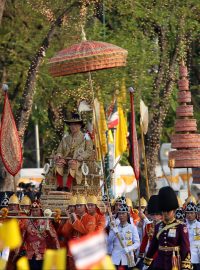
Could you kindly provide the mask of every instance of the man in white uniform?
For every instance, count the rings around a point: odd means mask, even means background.
[[[200,223],[196,218],[196,210],[197,212],[196,205],[195,206],[194,202],[189,202],[186,207],[185,211],[186,215],[186,222],[188,230],[189,236],[190,245],[191,257],[191,262],[193,266],[193,270],[200,270]]]
[[[126,269],[133,269],[129,267],[131,267],[135,266],[134,257],[134,252],[138,249],[140,245],[140,241],[137,229],[135,225],[128,223],[129,217],[129,212],[127,204],[123,204],[119,207],[118,212],[119,224],[113,227],[110,231],[108,238],[108,254],[111,255],[113,263],[116,267],[118,269],[122,266]],[[123,248],[120,242],[118,236],[120,237],[120,238],[123,243]],[[130,266],[130,262],[131,260],[131,264]]]

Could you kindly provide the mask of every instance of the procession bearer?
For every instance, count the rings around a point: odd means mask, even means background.
[[[186,207],[185,211],[186,217],[186,222],[189,234],[190,245],[191,255],[191,262],[193,266],[193,270],[200,270],[200,223],[196,218],[196,212],[197,208],[195,204],[193,202],[189,202]]]
[[[189,238],[188,234],[188,230],[185,224],[180,222],[175,219],[175,210],[179,207],[177,198],[175,193],[173,189],[168,186],[160,189],[158,197],[159,204],[161,212],[162,212],[163,220],[155,226],[155,231],[144,261],[144,269],[148,269],[149,265],[153,262],[153,269],[157,270],[186,269],[192,269],[191,263],[190,250]],[[157,257],[153,260],[154,255],[157,251],[158,253]]]
[[[117,224],[113,226],[109,234],[108,239],[108,254],[112,256],[112,260],[118,270],[122,265],[125,269],[129,269],[128,258],[127,260],[127,255],[131,258],[133,259],[132,261],[134,262],[134,251],[138,249],[140,245],[140,241],[136,226],[131,224],[130,225],[129,211],[128,206],[125,204],[121,204],[121,205],[118,210],[118,217],[120,222],[118,226]],[[117,236],[118,235],[119,235],[121,240],[122,240],[124,247],[122,247]]]

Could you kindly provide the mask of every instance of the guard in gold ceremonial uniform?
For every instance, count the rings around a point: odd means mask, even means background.
[[[183,223],[175,219],[175,209],[179,207],[178,202],[176,195],[174,191],[171,187],[162,187],[159,192],[159,205],[162,212],[163,217],[163,221],[159,223],[155,226],[155,231],[144,261],[145,267],[144,265],[143,269],[148,269],[149,265],[153,262],[153,269],[160,270],[192,269],[191,262],[190,250],[190,246],[187,226]],[[154,255],[157,251],[158,253],[157,257],[153,260]]]

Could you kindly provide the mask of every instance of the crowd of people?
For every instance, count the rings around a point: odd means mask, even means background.
[[[112,201],[104,194],[100,200],[95,196],[91,196],[85,197],[81,195],[71,197],[68,207],[65,214],[66,219],[58,219],[50,220],[40,219],[44,214],[39,200],[32,201],[26,194],[20,201],[14,193],[9,199],[8,204],[9,215],[18,216],[18,220],[22,236],[23,242],[21,247],[12,251],[4,250],[1,254],[1,256],[8,259],[7,264],[7,270],[16,269],[16,263],[19,258],[24,255],[28,258],[31,270],[41,270],[45,251],[47,249],[58,249],[64,246],[67,250],[66,267],[71,270],[76,269],[74,258],[70,252],[68,244],[71,239],[77,239],[94,231],[105,230],[107,248],[107,252],[111,257],[116,269],[154,269],[161,270],[192,269],[196,270],[200,269],[200,221],[199,223],[200,204],[196,204],[193,196],[189,197],[183,207],[180,207],[179,201],[173,189],[169,187],[161,188],[158,195],[152,195],[147,203],[142,197],[136,208],[133,208],[131,200],[123,196],[119,197]],[[39,218],[33,219],[19,219],[25,215]],[[1,223],[6,221],[1,218]]]

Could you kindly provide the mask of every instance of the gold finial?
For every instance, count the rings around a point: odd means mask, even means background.
[[[174,168],[175,164],[175,160],[174,159],[170,159],[169,161],[168,159],[168,166],[170,169]]]

